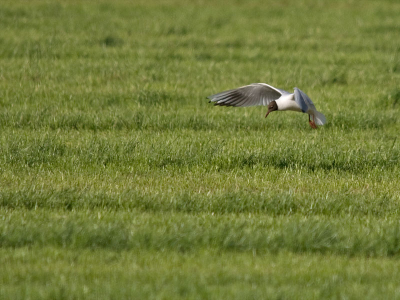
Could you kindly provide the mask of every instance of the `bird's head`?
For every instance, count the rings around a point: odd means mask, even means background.
[[[278,110],[278,107],[276,101],[273,101],[269,103],[268,108],[267,114],[264,116],[267,117],[270,112]]]

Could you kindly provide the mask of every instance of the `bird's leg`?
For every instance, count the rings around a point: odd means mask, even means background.
[[[314,115],[313,117],[313,121],[311,121],[311,115],[309,115],[309,123],[311,127],[311,128],[316,129],[317,129],[317,125],[315,123]]]

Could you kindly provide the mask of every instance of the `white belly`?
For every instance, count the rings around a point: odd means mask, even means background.
[[[290,95],[285,95],[276,100],[276,103],[278,107],[278,110],[283,110],[281,111],[288,110],[301,112],[301,108],[298,105],[294,100],[294,94],[288,94]]]

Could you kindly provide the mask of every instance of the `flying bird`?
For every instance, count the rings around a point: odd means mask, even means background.
[[[279,89],[264,83],[255,83],[244,86],[234,89],[221,92],[207,97],[210,101],[209,102],[219,106],[232,106],[237,107],[260,106],[268,106],[268,110],[265,116],[266,118],[272,111],[284,111],[288,110],[306,113],[309,115],[309,123],[312,128],[316,129],[318,125],[324,125],[326,122],[326,118],[321,112],[317,111],[311,99],[302,91],[296,87],[294,89],[294,93],[290,93],[282,89]]]

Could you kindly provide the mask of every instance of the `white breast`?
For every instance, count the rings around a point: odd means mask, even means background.
[[[301,112],[301,108],[297,104],[294,99],[294,94],[289,94],[287,95],[283,95],[278,99],[276,101],[277,107],[278,105],[278,110],[284,111],[287,110],[296,111]]]

